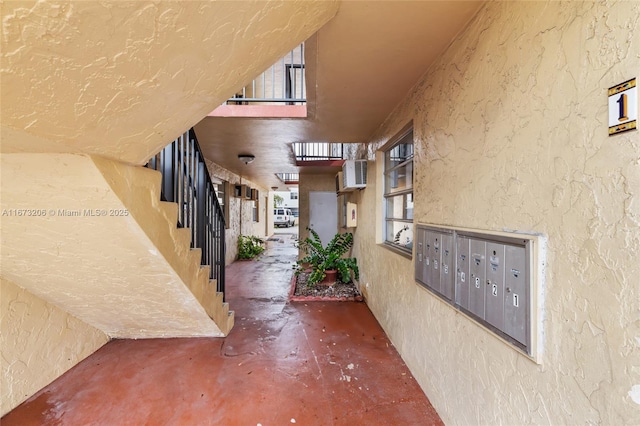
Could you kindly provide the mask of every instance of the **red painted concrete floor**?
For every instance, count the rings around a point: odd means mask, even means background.
[[[279,234],[279,241],[270,241],[268,250],[259,261],[233,263],[227,270],[227,298],[236,313],[236,325],[227,338],[160,339],[112,341],[1,419],[2,426],[55,424],[74,425],[286,425],[441,425],[441,420],[365,304],[356,302],[286,302],[295,254],[291,235]]]

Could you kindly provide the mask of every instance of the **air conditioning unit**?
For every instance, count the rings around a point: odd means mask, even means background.
[[[251,200],[258,200],[259,198],[259,190],[257,189],[251,189]]]
[[[343,165],[342,169],[344,190],[351,190],[366,187],[367,173],[367,160],[346,160]]]
[[[252,198],[252,188],[248,186],[244,186],[244,199],[249,200],[253,199]]]
[[[252,198],[252,188],[247,185],[235,185],[235,187],[234,196],[242,199],[251,200]]]
[[[243,196],[243,185],[234,185],[233,188],[233,196],[238,198],[242,198]]]

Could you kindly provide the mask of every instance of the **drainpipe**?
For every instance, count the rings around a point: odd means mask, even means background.
[[[242,235],[242,204],[243,194],[240,194],[239,201],[239,235]],[[242,176],[240,176],[240,186],[242,186]]]

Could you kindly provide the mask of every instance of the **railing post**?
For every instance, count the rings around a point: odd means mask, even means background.
[[[205,238],[206,215],[206,211],[205,207],[207,199],[206,184],[206,166],[203,161],[199,161],[197,168],[197,175],[195,193],[197,204],[197,224],[196,222],[197,236],[196,241],[198,247],[201,247],[202,253],[202,264],[207,264],[207,254],[208,256],[207,246]]]
[[[217,258],[218,278],[218,291],[222,292],[224,296],[223,301],[226,296],[225,290],[226,258],[226,250],[225,229],[225,225],[221,210],[219,208],[217,212],[218,218],[216,221],[216,225],[218,229],[216,235],[218,242],[218,254]]]
[[[159,168],[163,175],[161,190],[164,201],[175,202],[174,185],[174,180],[175,174],[173,168],[175,165],[174,153],[175,149],[174,146],[177,142],[173,142],[162,150],[160,156],[160,163]]]

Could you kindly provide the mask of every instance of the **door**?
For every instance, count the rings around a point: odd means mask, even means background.
[[[309,195],[309,204],[310,208],[309,227],[317,232],[324,246],[334,237],[338,230],[337,215],[337,198],[335,192],[318,192],[312,191]]]

